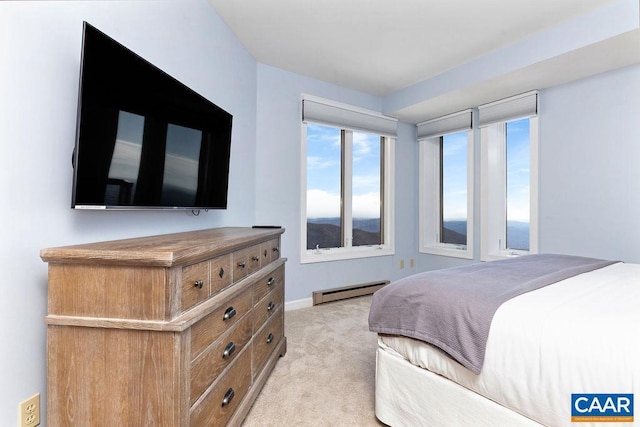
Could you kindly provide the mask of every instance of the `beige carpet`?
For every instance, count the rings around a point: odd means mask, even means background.
[[[368,331],[368,313],[371,302],[370,295],[346,300],[328,303],[304,309],[285,312],[285,333],[288,345],[287,354],[278,361],[274,370],[245,420],[243,426],[385,426],[374,417],[374,390],[376,335]]]

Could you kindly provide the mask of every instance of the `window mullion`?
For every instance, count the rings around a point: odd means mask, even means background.
[[[496,124],[496,138],[493,143],[499,167],[495,169],[496,194],[500,204],[496,208],[493,221],[496,232],[495,236],[497,237],[496,248],[497,252],[500,253],[506,250],[507,244],[506,239],[507,235],[506,231],[507,223],[507,174],[506,151],[506,123]]]
[[[481,128],[482,150],[482,215],[481,219],[482,249],[481,260],[496,259],[502,255],[506,244],[506,184],[505,129],[504,124],[494,124]]]
[[[538,253],[538,166],[538,121],[537,117],[532,117],[530,120],[530,165],[529,163],[530,171],[529,181],[530,189],[530,212],[529,251],[531,253]]]
[[[443,203],[444,191],[444,136],[440,136],[439,139],[438,166],[438,188],[439,192],[438,199],[438,220],[437,243],[444,243],[444,201]]]
[[[501,215],[499,224],[501,224],[499,236],[500,245],[498,249],[500,252],[507,250],[507,223],[508,213],[507,209],[508,205],[507,194],[508,179],[507,174],[507,127],[506,123],[499,123],[499,133],[501,137],[498,146],[501,167],[501,171],[499,176],[500,182],[501,195],[500,196],[503,202],[500,212]]]
[[[380,197],[380,243],[384,244],[386,240],[385,237],[385,225],[386,217],[384,208],[386,203],[385,199],[386,189],[387,184],[386,181],[387,177],[387,173],[385,169],[387,144],[388,138],[381,136],[380,139],[380,187],[379,191]]]
[[[352,195],[353,155],[353,132],[349,130],[342,130],[342,182],[341,188],[342,194],[341,212],[342,230],[342,246],[351,248],[353,239],[352,235],[353,231],[352,206]]]

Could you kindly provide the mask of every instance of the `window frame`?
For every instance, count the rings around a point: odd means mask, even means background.
[[[463,245],[440,242],[439,236],[442,226],[441,209],[441,177],[442,173],[441,152],[441,138],[446,135],[460,132],[452,132],[419,140],[419,252],[428,254],[468,259],[473,259],[474,255],[474,194],[475,190],[474,167],[474,133],[472,129],[463,131],[467,133],[467,245]]]
[[[347,126],[337,126],[330,124],[303,119],[301,129],[301,175],[300,198],[301,202],[300,213],[301,253],[300,260],[301,264],[395,255],[394,237],[394,212],[395,206],[394,195],[395,137],[383,135],[378,132],[364,129],[354,129]],[[384,140],[381,149],[382,164],[381,169],[381,202],[383,206],[381,210],[381,235],[383,243],[378,245],[356,246],[350,246],[352,239],[350,232],[352,228],[351,204],[345,200],[341,200],[342,210],[341,214],[345,216],[342,220],[344,225],[343,232],[346,236],[341,240],[348,240],[349,246],[333,248],[307,249],[307,123],[317,124],[339,129],[348,134],[344,139],[349,140],[350,144],[342,144],[343,156],[348,159],[342,167],[343,176],[341,177],[342,185],[347,187],[342,193],[348,200],[351,196],[352,186],[352,162],[353,158],[352,145],[352,132],[365,132],[381,136]],[[360,109],[354,107],[354,111],[361,112],[366,111],[371,114],[380,114]],[[346,107],[342,104],[336,104],[342,108]]]
[[[538,253],[538,117],[534,116],[515,117],[480,127],[481,164],[481,261],[488,261],[529,254]],[[507,238],[507,220],[506,213],[507,209],[506,142],[506,123],[525,118],[529,118],[529,149],[530,153],[529,166],[529,195],[530,199],[529,238],[529,250],[521,250],[511,249],[506,246]]]

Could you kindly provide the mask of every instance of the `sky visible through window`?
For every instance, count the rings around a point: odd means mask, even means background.
[[[530,218],[529,208],[530,202],[530,153],[529,118],[507,123],[507,208],[507,221],[529,222]]]
[[[506,140],[507,186],[506,190],[507,198],[507,211],[506,248],[517,250],[529,250],[530,194],[530,120],[527,118],[506,123]]]
[[[457,132],[459,133],[450,134],[443,136],[442,147],[442,208],[443,222],[458,221],[467,221],[467,132]]]
[[[340,217],[341,184],[341,134],[340,129],[308,123],[307,128],[307,218],[335,218]],[[380,136],[359,132],[353,132],[353,218],[380,218]]]

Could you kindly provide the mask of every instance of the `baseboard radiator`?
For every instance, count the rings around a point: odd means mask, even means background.
[[[313,300],[313,305],[316,305],[329,302],[373,294],[376,291],[380,289],[389,283],[389,280],[382,280],[384,281],[379,281],[353,285],[319,291],[312,292]]]

